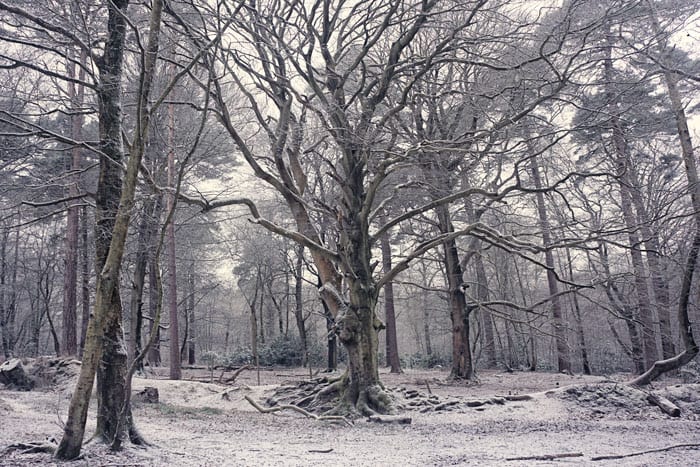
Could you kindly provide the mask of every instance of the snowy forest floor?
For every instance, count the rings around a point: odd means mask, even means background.
[[[186,370],[182,381],[163,380],[166,371],[133,380],[135,391],[150,386],[159,388],[159,404],[134,403],[134,416],[139,429],[152,446],[146,449],[130,447],[114,454],[101,445],[87,444],[82,459],[64,465],[77,466],[120,465],[193,466],[294,465],[313,466],[538,465],[655,466],[700,465],[700,449],[689,447],[613,460],[593,461],[596,456],[627,454],[675,445],[700,443],[700,386],[666,378],[651,389],[676,403],[684,410],[679,418],[672,418],[646,402],[640,394],[612,381],[625,381],[627,374],[609,378],[546,373],[482,371],[478,383],[447,383],[447,370],[407,370],[399,376],[382,372],[383,383],[389,388],[402,388],[397,394],[437,395],[445,410],[406,410],[401,413],[412,418],[411,425],[381,424],[359,419],[352,426],[310,419],[289,410],[267,415],[259,412],[243,398],[247,395],[263,403],[279,385],[308,378],[307,369],[262,369],[258,386],[256,370],[244,371],[231,386],[187,379],[206,379],[207,370]],[[55,465],[50,455],[1,451],[12,443],[41,441],[49,437],[61,439],[61,422],[67,410],[72,381],[66,380],[46,388],[23,393],[0,388],[0,466]],[[511,400],[470,407],[468,402],[531,393],[531,400]],[[556,455],[560,454],[583,454],[551,460],[507,460],[518,457]],[[87,434],[94,430],[94,399]],[[214,372],[214,382],[221,372]]]

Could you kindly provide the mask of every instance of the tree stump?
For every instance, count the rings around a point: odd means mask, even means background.
[[[35,385],[35,381],[27,375],[20,360],[16,358],[7,361],[0,365],[0,383],[5,384],[8,388],[23,391],[29,391],[33,389]]]
[[[159,393],[157,387],[145,387],[143,390],[135,394],[134,399],[141,402],[155,404],[159,402]]]

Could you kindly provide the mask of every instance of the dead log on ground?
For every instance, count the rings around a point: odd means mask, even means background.
[[[647,396],[647,401],[654,405],[658,406],[663,412],[672,417],[680,417],[681,413],[681,409],[676,405],[669,400],[661,396],[655,394],[649,393]]]

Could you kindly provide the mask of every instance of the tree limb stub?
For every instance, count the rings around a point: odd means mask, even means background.
[[[247,395],[243,397],[261,413],[272,413],[287,409],[292,410],[312,419],[319,421],[343,421],[347,426],[352,426],[352,422],[344,416],[336,415],[318,415],[311,413],[296,405],[286,404],[268,408],[263,407],[251,398],[251,397]]]

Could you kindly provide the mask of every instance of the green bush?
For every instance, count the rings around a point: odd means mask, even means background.
[[[300,339],[294,335],[286,338],[283,336],[278,336],[263,344],[259,344],[258,349],[259,364],[262,366],[285,366],[290,367],[297,366],[301,366],[303,359],[303,352]],[[240,347],[235,349],[232,353],[225,357],[222,363],[231,366],[239,366],[255,363],[251,347]],[[320,366],[325,363],[326,353],[326,349],[319,343],[314,340],[308,343],[309,359],[313,366]]]
[[[426,368],[447,367],[451,366],[451,358],[435,353],[428,355],[419,352],[411,355],[402,357],[402,366],[410,368]]]

